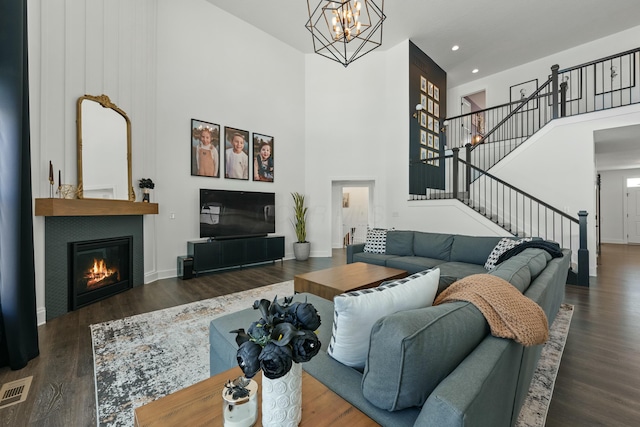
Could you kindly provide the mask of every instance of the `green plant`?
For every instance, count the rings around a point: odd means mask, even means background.
[[[306,222],[307,210],[308,208],[304,206],[305,202],[305,195],[295,192],[292,195],[294,203],[294,218],[293,225],[296,235],[298,243],[306,243]]]

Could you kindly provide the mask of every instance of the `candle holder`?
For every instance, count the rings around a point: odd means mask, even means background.
[[[222,391],[223,399],[223,409],[224,427],[251,427],[256,423],[258,415],[257,395],[258,385],[254,380],[247,379],[241,376],[232,381],[229,380]]]

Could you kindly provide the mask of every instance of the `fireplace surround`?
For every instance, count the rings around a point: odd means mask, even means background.
[[[82,241],[121,238],[123,236],[131,236],[131,271],[132,281],[131,286],[135,287],[143,284],[144,278],[143,237],[143,215],[124,215],[120,216],[55,216],[45,217],[45,297],[46,319],[50,320],[65,314],[71,311],[69,304],[70,297],[69,288],[69,244]]]

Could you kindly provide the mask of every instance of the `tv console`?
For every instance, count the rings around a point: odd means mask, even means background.
[[[251,264],[273,261],[284,258],[284,236],[267,236],[265,237],[255,237],[231,239],[187,241],[187,254],[193,258],[193,272],[196,276],[200,273],[232,267],[240,267]]]

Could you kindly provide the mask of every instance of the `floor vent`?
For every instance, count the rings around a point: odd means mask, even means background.
[[[4,384],[0,390],[0,408],[2,408],[16,404],[25,401],[27,397],[33,377],[31,376]]]

